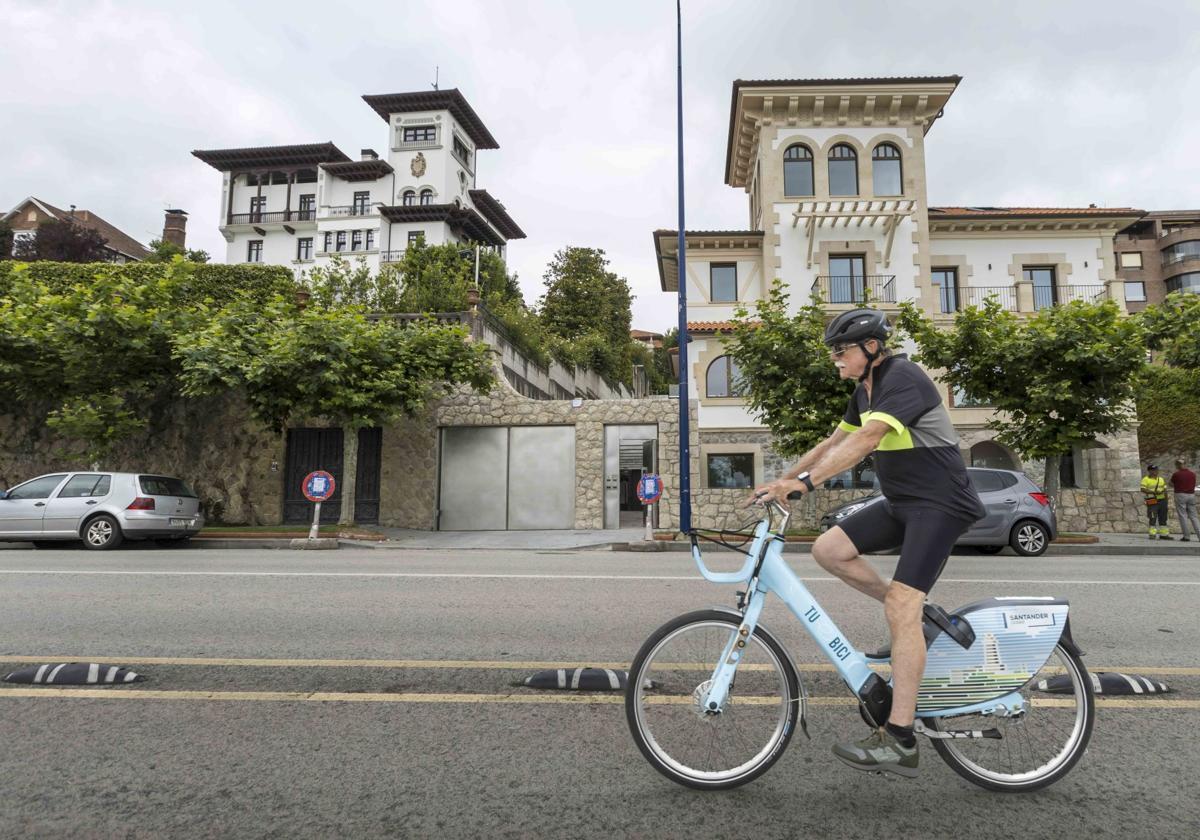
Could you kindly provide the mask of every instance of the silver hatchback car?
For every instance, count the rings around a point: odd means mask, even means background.
[[[114,549],[125,540],[155,539],[166,542],[181,542],[199,532],[204,524],[197,496],[183,480],[173,477],[149,474],[90,471],[54,473],[37,477],[0,493],[0,541],[32,541],[37,547],[50,547],[61,541],[82,541],[86,548],[94,550]]]
[[[997,554],[1007,545],[1021,556],[1040,556],[1057,536],[1057,519],[1049,498],[1035,482],[1023,473],[1009,470],[974,467],[968,467],[967,473],[986,510],[986,515],[961,536],[955,545],[973,546],[983,553]],[[868,505],[880,503],[883,499],[882,495],[875,495],[829,510],[821,519],[821,531],[827,530]]]

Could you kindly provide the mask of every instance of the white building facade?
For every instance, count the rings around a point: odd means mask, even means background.
[[[332,143],[193,151],[193,155],[221,172],[220,231],[228,244],[226,262],[257,262],[290,266],[299,272],[328,261],[332,256],[363,260],[372,270],[400,259],[410,243],[420,239],[428,244],[475,243],[504,255],[508,240],[526,236],[499,202],[475,183],[478,151],[498,148],[498,143],[457,89],[363,96],[364,101],[387,123],[384,156],[367,147],[354,161]]]
[[[782,280],[796,309],[816,295],[830,317],[865,301],[894,314],[902,301],[914,301],[935,320],[950,323],[956,312],[994,295],[1007,310],[1028,312],[1074,299],[1112,299],[1125,311],[1124,285],[1114,269],[1113,237],[1143,214],[1128,208],[1043,208],[929,207],[925,174],[926,138],[961,79],[954,77],[741,81],[733,85],[725,183],[744,192],[749,202],[746,230],[686,232],[689,343],[687,354],[692,394],[699,401],[699,489],[739,489],[776,477],[787,464],[774,450],[770,435],[748,410],[738,391],[736,367],[724,352],[721,334],[739,306],[753,307],[776,279]],[[1065,468],[1067,486],[1097,489],[1137,486],[1137,436],[1131,432],[1072,453]],[[961,438],[966,463],[1038,472],[993,439],[985,424],[994,412],[944,393]],[[678,290],[677,231],[659,230],[654,235],[662,290]],[[870,482],[857,470],[834,481],[833,486],[850,487]]]

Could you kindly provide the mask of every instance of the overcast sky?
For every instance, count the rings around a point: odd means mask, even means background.
[[[510,244],[509,259],[531,304],[541,295],[544,266],[555,250],[568,245],[602,247],[635,292],[634,327],[662,330],[675,323],[674,298],[659,291],[651,230],[676,227],[674,2],[670,0],[383,2],[61,2],[0,0],[0,122],[0,204],[7,209],[29,195],[94,211],[145,243],[162,233],[162,209],[175,206],[189,211],[188,244],[224,259],[225,245],[219,234],[220,174],[189,155],[192,149],[332,141],[353,158],[364,147],[386,150],[386,127],[360,95],[429,89],[438,65],[442,88],[459,87],[502,146],[479,154],[478,185],[500,199],[530,238]],[[687,226],[693,229],[744,228],[748,217],[746,194],[722,185],[729,104],[733,79],[959,74],[965,77],[927,140],[928,195],[932,205],[1113,206],[1165,209],[1200,207],[1200,2],[1123,2],[864,0],[829,2],[684,0],[684,39]]]

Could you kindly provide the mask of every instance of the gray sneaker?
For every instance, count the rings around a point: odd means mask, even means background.
[[[916,777],[918,772],[918,746],[904,747],[886,730],[880,729],[860,741],[835,744],[833,748],[833,754],[846,764],[855,769],[872,772],[888,772],[910,778]]]

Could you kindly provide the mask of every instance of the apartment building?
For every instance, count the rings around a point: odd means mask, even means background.
[[[942,207],[928,204],[925,168],[927,136],[944,113],[961,77],[934,77],[737,81],[733,83],[724,178],[727,185],[742,191],[748,202],[745,230],[686,231],[689,343],[687,353],[692,393],[699,401],[700,489],[743,488],[777,476],[785,466],[764,427],[749,412],[739,392],[739,375],[720,338],[737,308],[764,297],[777,277],[787,285],[792,306],[799,308],[815,294],[831,317],[866,300],[888,312],[898,312],[901,301],[915,301],[936,320],[950,321],[959,310],[993,296],[1008,310],[1025,314],[1074,299],[1111,299],[1128,312],[1126,278],[1115,269],[1114,238],[1145,214],[1132,208]],[[1064,460],[1064,484],[1083,488],[1136,487],[1137,441],[1132,431],[1076,451]],[[947,391],[945,398],[960,434],[967,464],[1038,471],[996,440],[986,426],[994,411]],[[678,290],[677,231],[657,230],[653,234],[662,291]],[[831,482],[839,487],[870,486],[869,464]]]
[[[500,146],[458,89],[362,96],[387,125],[383,155],[364,147],[355,161],[331,143],[202,150],[193,150],[193,155],[222,173],[220,231],[228,244],[226,262],[260,262],[285,265],[301,271],[336,256],[364,260],[372,269],[400,259],[410,243],[476,243],[505,255],[507,241],[526,237],[501,203],[476,183],[477,154]]]
[[[1172,292],[1200,293],[1200,210],[1178,210],[1174,211],[1152,211],[1120,232],[1114,242],[1118,261],[1117,274],[1123,280],[1130,311],[1140,311],[1150,304],[1160,303]]]

